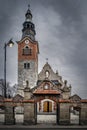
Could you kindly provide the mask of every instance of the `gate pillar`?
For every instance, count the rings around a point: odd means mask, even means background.
[[[15,124],[14,111],[13,107],[13,103],[12,103],[11,99],[6,99],[5,104],[5,124],[7,125],[11,125]]]
[[[87,125],[87,100],[83,100],[81,101],[81,105],[80,118],[80,124],[83,125]]]
[[[59,124],[62,125],[69,125],[70,123],[70,118],[69,109],[70,103],[68,101],[62,100],[63,101],[59,101],[60,112],[59,113]]]
[[[30,125],[35,124],[35,115],[34,104],[34,100],[31,100],[31,93],[30,88],[26,87],[24,91],[24,125]]]

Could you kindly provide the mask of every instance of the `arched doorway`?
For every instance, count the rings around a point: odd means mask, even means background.
[[[52,100],[48,99],[44,99],[38,102],[37,103],[37,123],[41,124],[45,124],[43,123],[48,124],[46,123],[56,124],[56,119],[57,121],[56,114],[56,102]]]

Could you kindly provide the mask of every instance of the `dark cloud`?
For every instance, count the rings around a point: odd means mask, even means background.
[[[27,9],[27,6],[30,2],[33,15],[33,22],[35,23],[36,29],[36,34],[37,32],[36,39],[38,40],[40,49],[39,62],[39,71],[41,70],[46,61],[45,59],[48,58],[51,65],[55,72],[57,68],[59,72],[59,74],[63,76],[63,79],[67,79],[68,80],[68,84],[72,84],[72,92],[75,93],[79,94],[82,98],[87,98],[87,93],[86,95],[87,88],[87,84],[86,80],[87,74],[87,57],[86,59],[87,51],[87,0],[45,0],[47,1],[41,0],[31,0],[33,1],[25,0],[0,0],[0,58],[1,62],[0,67],[0,78],[3,78],[4,62],[4,51],[3,47],[5,42],[7,42],[12,36],[14,41],[20,40],[21,39],[22,31],[21,33],[22,27],[22,23],[24,22],[25,18],[25,13]],[[7,79],[12,83],[18,82],[17,81],[17,45],[16,45],[11,49],[7,48]]]

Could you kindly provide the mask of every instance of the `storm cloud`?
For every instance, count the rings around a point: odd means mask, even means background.
[[[7,41],[12,37],[14,42],[20,40],[22,35],[22,25],[25,19],[25,14],[27,10],[27,5],[30,4],[32,13],[33,15],[33,23],[35,24],[36,34],[36,39],[39,43],[40,54],[39,55],[39,68],[38,66],[39,71],[39,73],[45,63],[47,57],[49,63],[55,72],[58,70],[60,76],[61,75],[63,79],[64,80],[68,80],[68,84],[71,84],[72,88],[72,94],[78,93],[77,94],[83,98],[87,98],[87,45],[87,0],[45,0],[47,1],[41,0],[30,0],[32,1],[26,0],[0,0],[0,78],[3,78],[4,68],[4,51],[3,47],[5,42],[9,42]],[[12,84],[17,83],[17,44],[12,48],[7,48],[7,80]]]

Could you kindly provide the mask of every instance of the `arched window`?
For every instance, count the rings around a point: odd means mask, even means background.
[[[27,24],[27,28],[29,28],[29,24]]]
[[[32,55],[32,49],[27,46],[24,48],[23,49],[23,55]]]
[[[50,77],[49,76],[49,72],[50,71],[46,70],[45,75],[46,78]]]
[[[30,63],[24,63],[24,69],[30,69]]]

